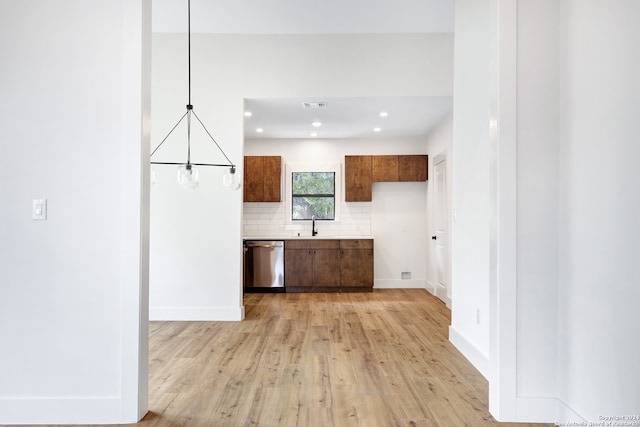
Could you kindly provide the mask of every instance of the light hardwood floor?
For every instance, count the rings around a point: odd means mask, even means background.
[[[488,383],[447,340],[450,312],[441,302],[424,290],[404,289],[400,290],[376,290],[372,293],[245,294],[246,321],[238,322],[152,322],[150,328],[150,413],[137,425],[150,427],[179,426],[336,426],[433,426],[446,427],[469,426],[533,426],[537,424],[500,424],[488,414]]]

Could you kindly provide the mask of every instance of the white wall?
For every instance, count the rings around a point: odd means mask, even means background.
[[[71,0],[14,2],[0,1],[0,49],[2,56],[0,71],[0,181],[0,285],[0,423],[86,424],[135,422],[146,413],[147,379],[147,332],[146,313],[148,206],[144,199],[149,185],[140,178],[145,174],[148,138],[143,138],[143,114],[149,112],[148,55],[142,55],[150,38],[150,2],[75,1]],[[31,219],[32,199],[47,198],[47,221],[35,221]]]
[[[282,155],[284,169],[297,164],[320,165],[339,164],[338,179],[340,206],[337,220],[333,222],[317,222],[318,236],[372,236],[375,240],[374,288],[406,287],[425,287],[427,270],[424,260],[426,256],[426,182],[406,183],[373,183],[372,202],[344,202],[344,156],[364,154],[425,154],[425,138],[415,138],[335,139],[274,140],[270,139],[247,139],[245,145],[245,155]],[[244,203],[244,236],[251,237],[295,236],[299,233],[304,236],[311,234],[310,224],[291,223],[288,219],[289,209],[284,201],[287,193],[285,189],[281,203]],[[400,280],[402,271],[412,272],[411,280]],[[290,178],[283,173],[285,188],[290,187]]]
[[[601,417],[638,413],[640,401],[633,385],[640,381],[639,357],[640,344],[634,341],[623,351],[611,350],[621,348],[635,332],[632,301],[638,301],[637,274],[632,267],[632,254],[639,252],[638,233],[632,219],[637,217],[640,199],[634,190],[624,193],[627,183],[638,180],[638,173],[629,159],[639,155],[635,142],[640,128],[634,120],[639,108],[637,102],[640,86],[633,77],[640,67],[640,59],[636,53],[640,34],[633,22],[640,14],[638,3],[631,2],[519,0],[517,5],[517,100],[516,209],[516,346],[513,412],[501,411],[502,420],[581,421],[602,422]],[[610,162],[604,161],[607,152],[615,153]]]
[[[374,277],[375,288],[427,288],[427,272],[425,263],[427,242],[426,219],[426,189],[429,183],[423,182],[412,182],[410,183],[374,183],[373,187],[371,215],[372,233],[375,239]],[[411,273],[411,279],[401,279],[402,271]]]
[[[484,375],[488,377],[489,336],[489,166],[489,37],[489,18],[488,1],[474,1],[456,1],[453,131],[452,158],[452,213],[455,217],[451,229],[452,324],[450,328],[450,339]]]
[[[517,289],[517,330],[525,333],[517,333],[517,393],[519,397],[554,396],[556,391],[557,328],[558,249],[558,99],[559,88],[558,75],[559,69],[557,0],[528,0],[518,2],[517,18],[518,30],[517,85],[517,220]]]
[[[640,192],[637,188],[640,176],[637,160],[640,156],[638,141],[640,133],[640,84],[637,78],[640,72],[640,28],[637,24],[640,13],[640,3],[632,0],[567,1],[562,2],[560,10],[560,65],[559,228],[558,395],[568,406],[591,421],[598,421],[598,416],[640,414],[640,396],[637,386],[640,382],[640,342],[638,338],[638,303],[640,299],[640,276],[637,266],[640,249]]]
[[[192,39],[193,103],[197,112],[232,160],[240,166],[238,172],[242,177],[243,137],[243,98],[277,96],[290,97],[315,96],[452,96],[453,38],[451,34],[392,35],[211,35],[193,34]],[[229,192],[218,187],[218,181],[203,185],[202,191],[186,193],[178,191],[173,183],[175,170],[161,171],[156,167],[158,180],[152,189],[151,226],[151,273],[150,302],[152,319],[198,318],[203,319],[240,319],[242,315],[241,265],[242,191]],[[184,111],[186,100],[186,35],[155,34],[153,42],[153,145],[157,144]]]
[[[490,259],[491,339],[489,376],[491,411],[500,421],[589,421],[602,424],[604,418],[638,413],[640,404],[635,386],[640,380],[640,344],[637,339],[634,304],[640,300],[634,254],[640,253],[636,222],[640,207],[640,194],[629,184],[639,179],[633,160],[639,155],[637,143],[640,84],[635,79],[640,67],[638,52],[639,31],[634,23],[640,12],[638,2],[499,0],[484,3],[457,1],[456,69],[484,64],[485,54],[492,63],[489,79],[491,116],[486,116],[482,82],[475,82],[475,91],[465,86],[472,78],[456,74],[454,85],[454,208],[465,187],[474,178],[461,172],[460,143],[470,143],[473,121],[492,117],[489,148],[491,171],[489,198],[491,209]],[[479,368],[484,365],[468,342],[483,338],[469,329],[461,348]],[[455,276],[460,260],[454,252],[454,329],[459,323],[456,307],[460,281]],[[481,44],[474,49],[468,37],[476,30],[476,36],[490,35],[490,47],[483,52]],[[458,244],[470,243],[466,232],[462,240],[454,223],[454,241]],[[478,103],[473,117],[465,115],[475,99]],[[483,213],[484,197],[475,201]],[[481,21],[488,9],[491,21]],[[461,114],[457,114],[460,101],[465,102]],[[477,135],[485,134],[478,121]]]

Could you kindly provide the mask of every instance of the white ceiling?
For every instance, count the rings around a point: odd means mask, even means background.
[[[253,114],[245,119],[245,138],[292,138],[303,139],[310,138],[312,132],[318,133],[316,138],[363,138],[386,137],[417,136],[424,135],[452,109],[452,97],[363,97],[353,98],[310,97],[306,98],[271,98],[249,99],[245,100],[245,111],[249,111]],[[303,102],[326,102],[326,108],[304,108]],[[322,126],[314,127],[312,122],[321,122]],[[381,112],[387,112],[387,117],[380,117]],[[263,128],[263,133],[257,133],[256,128]],[[373,130],[377,127],[381,128],[379,132]]]
[[[258,34],[311,34],[406,33],[454,32],[454,0],[205,0],[191,0],[191,33]],[[246,108],[254,114],[245,120],[245,137],[250,138],[309,138],[312,131],[318,132],[317,138],[359,138],[413,136],[423,135],[451,109],[453,100],[449,97],[314,98],[263,98],[246,100]],[[152,28],[154,32],[187,32],[187,0],[153,0]],[[324,109],[304,109],[301,103],[306,101],[326,101],[328,106]],[[313,120],[324,123],[317,129],[311,126]],[[384,119],[378,115],[385,110],[389,115]],[[373,127],[381,127],[381,132],[374,132]],[[265,129],[262,133],[255,132],[258,127]]]

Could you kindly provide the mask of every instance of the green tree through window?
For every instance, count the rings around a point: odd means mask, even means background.
[[[292,220],[310,220],[314,215],[317,220],[335,220],[335,172],[292,172]]]

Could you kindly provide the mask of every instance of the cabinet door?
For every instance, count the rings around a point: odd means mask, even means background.
[[[372,182],[394,182],[398,181],[398,156],[394,155],[377,155],[372,157]]]
[[[373,249],[342,249],[340,263],[341,287],[373,287]]]
[[[264,169],[264,165],[262,157],[256,156],[246,156],[244,159],[244,182],[243,186],[244,190],[244,202],[258,202],[263,201],[264,195],[264,186],[263,181]]]
[[[345,200],[348,202],[353,202],[372,201],[371,160],[371,156],[345,156]]]
[[[314,276],[313,271],[313,249],[285,249],[285,288],[288,286],[294,287],[309,286],[313,286],[313,280]]]
[[[314,284],[317,286],[340,286],[341,277],[340,272],[340,251],[336,249],[316,249],[314,252]]]
[[[428,155],[400,155],[398,158],[398,181],[427,181],[428,177]]]
[[[265,156],[263,159],[263,168],[264,174],[263,183],[264,187],[263,194],[263,202],[281,202],[281,156]]]

